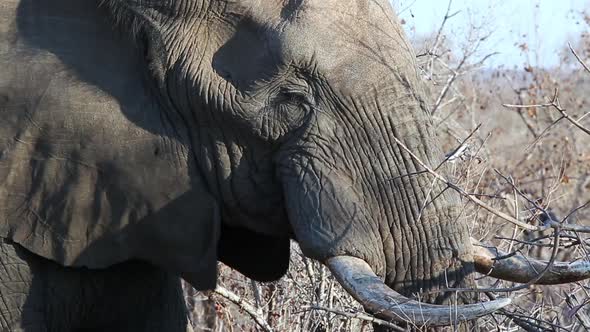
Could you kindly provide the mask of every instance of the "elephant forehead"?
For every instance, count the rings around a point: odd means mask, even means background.
[[[341,0],[335,1],[307,0],[294,12],[294,16],[284,25],[279,39],[281,56],[286,62],[301,63],[312,63],[334,84],[345,90],[356,90],[373,86],[376,79],[383,79],[399,72],[401,68],[407,68],[413,61],[413,53],[390,6],[386,1],[366,0]]]

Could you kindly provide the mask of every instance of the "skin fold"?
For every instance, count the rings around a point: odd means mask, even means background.
[[[288,268],[290,238],[298,242],[306,256],[322,261],[340,254],[360,258],[394,291],[431,303],[476,303],[476,295],[462,292],[458,297],[435,291],[447,287],[475,287],[473,257],[466,221],[461,218],[458,195],[424,173],[418,163],[394,141],[396,137],[427,165],[435,169],[443,159],[413,52],[387,0],[235,0],[231,1],[157,0],[4,0],[0,8],[0,67],[7,69],[0,76],[0,233],[3,239],[0,263],[6,271],[13,260],[21,272],[0,274],[0,298],[11,298],[10,282],[17,281],[24,285],[17,299],[0,308],[0,327],[33,331],[60,331],[93,326],[98,332],[121,324],[121,317],[130,317],[125,331],[150,329],[132,320],[135,314],[155,311],[158,302],[167,308],[154,316],[153,331],[184,331],[186,327],[177,276],[181,276],[198,289],[211,289],[215,284],[218,259],[255,280],[278,280]],[[56,280],[66,283],[58,299],[39,293]],[[57,312],[53,310],[78,306],[80,311]],[[120,303],[121,309],[106,309],[111,301]],[[116,297],[123,288],[128,296]],[[30,324],[25,315],[37,317]]]

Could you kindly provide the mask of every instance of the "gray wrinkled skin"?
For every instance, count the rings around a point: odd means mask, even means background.
[[[459,215],[458,197],[422,172],[420,166],[393,141],[396,136],[424,162],[436,168],[442,158],[411,49],[387,0],[104,0],[3,0],[0,8],[0,233],[5,239],[0,264],[8,272],[11,259],[24,267],[18,274],[0,274],[0,298],[10,297],[9,283],[23,279],[22,299],[0,307],[0,327],[24,325],[28,311],[40,316],[35,329],[57,331],[99,321],[117,322],[116,317],[105,318],[103,308],[91,306],[60,321],[49,309],[58,305],[37,291],[54,278],[77,280],[64,295],[69,304],[109,300],[117,287],[125,287],[125,278],[113,287],[109,278],[124,270],[147,270],[145,279],[129,291],[129,298],[139,298],[150,282],[173,285],[179,274],[200,290],[214,287],[218,259],[257,280],[277,280],[287,269],[289,237],[298,241],[307,256],[320,260],[340,254],[362,258],[394,289],[406,295],[448,287],[475,287],[468,229]],[[181,331],[183,310],[171,310],[162,315],[168,331]],[[442,294],[422,295],[421,300],[440,304],[451,300]],[[178,300],[177,287],[170,286],[169,303]],[[463,294],[459,303],[475,301],[471,295]],[[136,259],[151,263],[139,266],[128,261]],[[101,292],[87,291],[96,286]]]

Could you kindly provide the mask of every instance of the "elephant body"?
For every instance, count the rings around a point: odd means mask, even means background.
[[[185,331],[187,327],[186,311],[178,276],[185,272],[187,279],[196,278],[205,289],[215,284],[217,259],[215,245],[219,231],[214,201],[193,185],[197,179],[189,180],[189,160],[178,141],[183,133],[167,135],[164,121],[148,110],[155,107],[146,86],[129,40],[119,36],[95,1],[54,1],[3,1],[0,11],[0,119],[0,233],[4,238],[0,253],[0,295],[4,304],[0,309],[0,331],[67,331],[84,328],[97,331]],[[184,225],[164,224],[167,220],[183,222],[183,210],[191,222]],[[176,205],[172,216],[160,208],[169,204]],[[145,217],[157,210],[157,214],[150,221]],[[192,267],[190,271],[177,268],[182,265]],[[154,227],[148,231],[142,226],[149,223]],[[132,261],[141,258],[151,263]],[[177,249],[184,253],[176,256]]]
[[[3,300],[0,309],[0,331],[33,331],[37,332],[66,331],[192,331],[187,318],[180,280],[177,276],[147,263],[133,261],[117,264],[102,270],[93,270],[78,268],[68,268],[31,253],[11,241],[3,240],[0,244],[0,296]]]
[[[215,202],[197,182],[199,178],[189,176],[190,158],[181,141],[188,135],[180,125],[167,125],[161,114],[152,111],[156,106],[142,77],[142,71],[129,40],[118,38],[104,11],[99,10],[95,1],[64,1],[50,5],[40,1],[8,1],[1,14],[4,29],[13,29],[14,39],[3,42],[2,65],[6,69],[1,76],[2,123],[0,131],[2,139],[1,210],[3,221],[0,232],[33,252],[68,266],[106,267],[134,257],[151,256],[162,264],[175,264],[174,257],[187,260],[179,264],[197,267],[199,261],[209,265],[217,259],[200,248],[178,248],[185,245],[211,248],[218,236],[218,229]],[[165,205],[178,204],[170,224],[158,223],[166,218]],[[180,250],[185,254],[156,258],[161,252]],[[150,253],[140,251],[152,250],[163,245],[165,249]],[[184,224],[182,212],[191,222]],[[153,227],[138,227],[140,222]],[[148,246],[146,241],[161,241]],[[186,234],[189,243],[184,241],[181,234]],[[156,212],[163,215],[149,219]],[[157,234],[171,234],[168,239]],[[176,229],[171,222],[180,222]]]
[[[478,301],[478,294],[464,291],[457,297],[441,291],[448,287],[475,288],[473,251],[466,222],[461,216],[460,196],[422,170],[424,164],[445,175],[446,169],[413,52],[387,0],[53,0],[3,0],[0,6],[0,231],[2,241],[0,281],[0,327],[11,330],[58,331],[80,328],[98,331],[186,331],[186,321],[179,283],[179,276],[200,290],[215,288],[218,260],[258,281],[278,280],[288,268],[290,239],[297,240],[305,255],[327,264],[341,257],[351,258],[373,274],[368,279],[405,298],[416,295],[430,304],[470,304]],[[474,304],[477,313],[457,317],[470,320],[494,310]],[[455,323],[446,312],[436,317],[435,325]],[[383,306],[373,311],[379,315],[397,310]],[[393,313],[388,319],[408,321]],[[363,302],[363,294],[351,294]]]

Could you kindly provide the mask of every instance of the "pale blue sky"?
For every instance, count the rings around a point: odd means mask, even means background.
[[[574,42],[582,30],[588,30],[588,25],[584,23],[580,12],[586,9],[590,10],[590,0],[453,0],[451,12],[462,11],[450,20],[445,30],[446,34],[458,39],[452,41],[460,45],[468,31],[466,30],[470,22],[492,32],[490,40],[486,41],[482,53],[497,51],[502,53],[487,64],[490,66],[520,66],[528,61],[533,65],[540,65],[548,67],[559,65],[559,56],[558,52],[566,46],[568,41]],[[448,0],[390,0],[402,18],[407,22],[406,27],[407,33],[411,36],[418,36],[430,34],[439,27],[448,6]],[[531,53],[525,57],[517,45],[526,42],[531,50],[536,50],[537,54]]]

